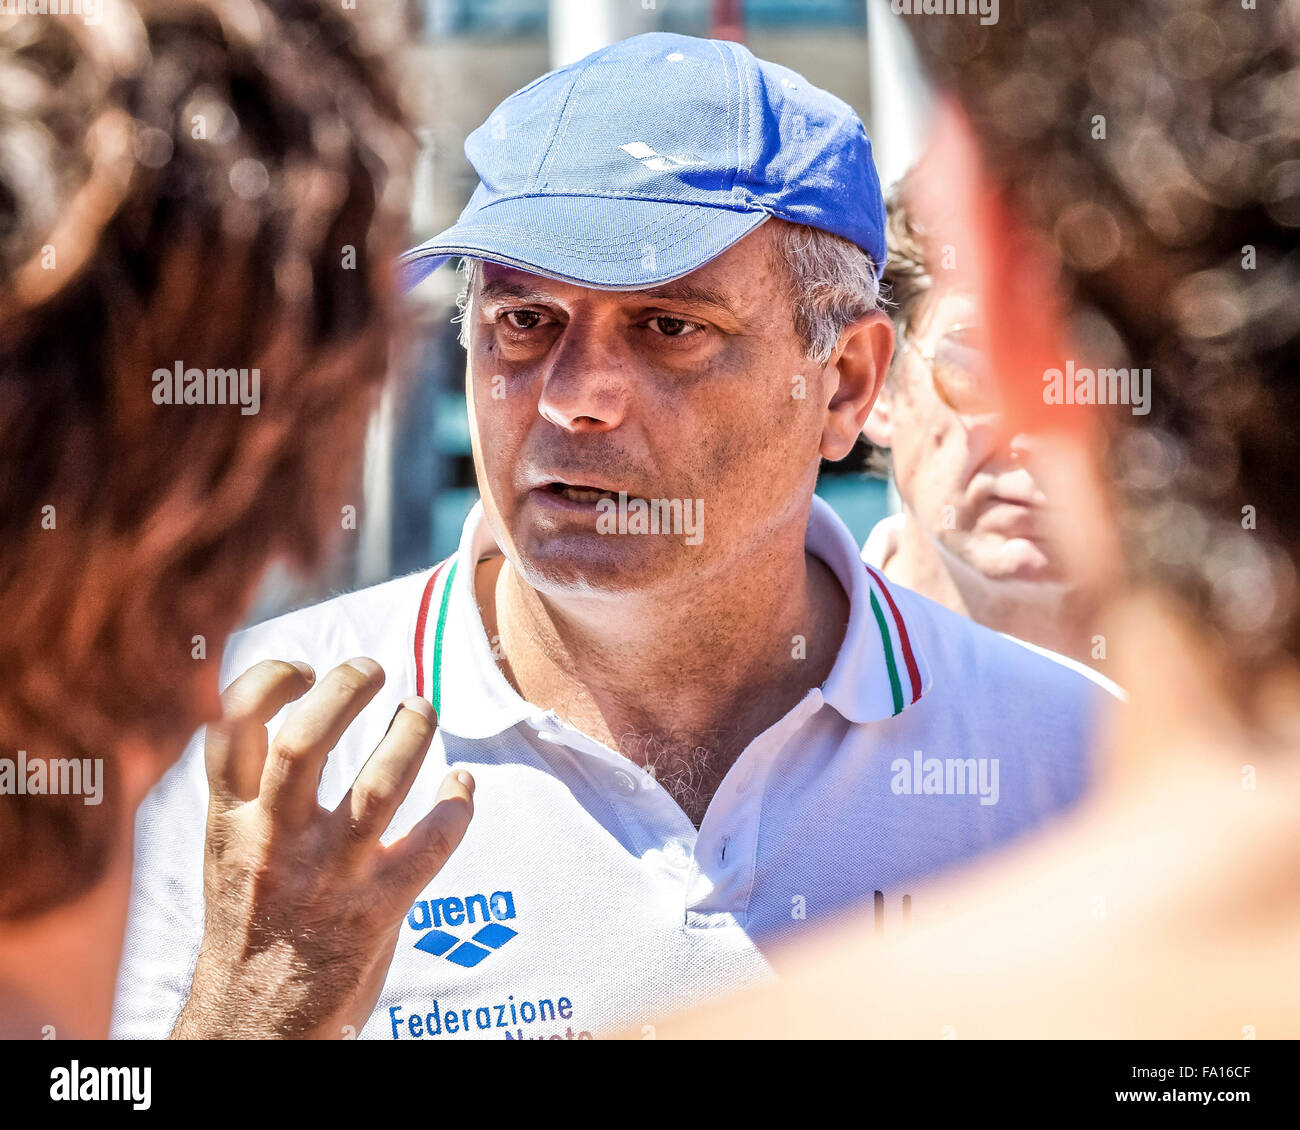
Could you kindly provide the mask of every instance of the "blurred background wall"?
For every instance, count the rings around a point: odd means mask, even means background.
[[[898,178],[916,153],[923,102],[899,22],[888,18],[888,0],[395,0],[394,17],[401,21],[400,71],[422,144],[414,182],[413,242],[418,243],[454,223],[478,181],[462,152],[464,140],[504,98],[541,74],[623,37],[656,30],[740,40],[759,56],[792,68],[851,104],[867,124],[884,184]],[[258,601],[254,621],[331,595],[418,569],[454,552],[464,519],[477,499],[464,396],[464,357],[452,319],[460,275],[450,264],[437,272],[411,296],[416,325],[408,362],[413,378],[389,394],[371,423],[364,488],[355,531],[345,536],[339,557],[327,575],[306,582],[273,573]],[[833,505],[862,543],[874,522],[897,507],[889,484],[864,473],[861,449],[839,464],[824,464],[817,491]],[[872,117],[873,106],[890,110]]]

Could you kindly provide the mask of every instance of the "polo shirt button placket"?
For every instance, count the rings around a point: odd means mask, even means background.
[[[692,852],[688,845],[679,839],[672,839],[665,844],[663,855],[667,864],[675,870],[681,871],[689,868],[692,858]]]
[[[753,802],[756,798],[756,787],[765,774],[767,767],[783,745],[779,738],[776,745],[760,745],[746,750],[741,756],[748,762],[742,769],[739,762],[733,768],[738,773],[714,801],[719,806],[716,815],[722,815],[722,806],[726,806],[725,831],[718,831],[697,844],[696,858],[711,860],[704,870],[714,875],[716,888],[726,874],[730,884],[747,890],[752,883],[754,862],[753,855],[757,837],[757,815]],[[707,895],[712,910],[700,912],[687,908],[687,924],[704,925],[717,913],[744,914],[747,908],[747,898],[745,905],[720,905],[712,895]]]

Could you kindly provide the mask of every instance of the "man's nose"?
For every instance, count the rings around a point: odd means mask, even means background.
[[[622,423],[626,415],[632,364],[625,345],[611,327],[595,326],[584,327],[571,322],[551,351],[543,377],[538,409],[543,418],[570,432],[611,431]]]

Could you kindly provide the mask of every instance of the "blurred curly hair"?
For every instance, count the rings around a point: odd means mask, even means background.
[[[0,543],[0,756],[103,757],[107,778],[101,806],[84,806],[79,797],[0,797],[0,918],[34,914],[84,891],[101,875],[122,817],[114,750],[125,740],[176,751],[199,721],[194,692],[199,662],[215,664],[265,565],[280,556],[307,568],[320,560],[358,461],[372,401],[387,369],[394,304],[390,264],[405,235],[411,135],[388,73],[339,6],[322,0],[113,0],[94,27],[75,17],[0,16]],[[155,405],[152,374],[179,361],[188,367],[260,369],[262,407],[254,416],[235,406]]]
[[[1243,673],[1300,651],[1296,577],[1300,556],[1295,466],[1300,398],[1300,42],[1300,1],[1285,0],[1246,9],[1239,0],[1092,0],[1087,5],[1005,1],[996,26],[963,17],[915,16],[907,20],[926,69],[964,106],[997,184],[1021,218],[1057,252],[1074,305],[1080,343],[1099,356],[1120,355],[1152,370],[1151,413],[1144,418],[1116,412],[1110,458],[1120,490],[1128,563],[1137,578],[1179,593]],[[1104,120],[1107,138],[1094,137],[1096,123]]]

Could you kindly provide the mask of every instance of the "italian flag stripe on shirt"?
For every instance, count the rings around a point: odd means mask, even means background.
[[[880,591],[891,614],[897,638],[897,643],[908,678],[908,687],[905,693],[899,674],[894,642],[887,619],[873,589],[871,593],[871,604],[881,635],[886,665],[889,674],[895,714],[899,713],[905,706],[917,701],[921,692],[921,679],[919,669],[904,620],[884,579],[871,565],[864,565]]]
[[[870,591],[870,604],[880,635],[895,715],[919,699],[921,692],[921,677],[906,625],[899,609],[882,576],[869,565],[864,565],[875,584]],[[429,619],[435,607],[432,654],[427,665],[429,672],[428,698],[437,713],[441,712],[441,678],[443,643],[452,587],[457,569],[455,557],[444,561],[433,570],[424,589],[416,625],[414,644],[416,672],[416,693],[425,697],[425,642]],[[900,654],[907,681],[904,686],[899,660]],[[883,606],[876,593],[877,587],[884,600]]]
[[[432,662],[432,685],[429,698],[437,715],[441,713],[441,676],[443,641],[448,607],[457,568],[457,564],[453,559],[444,584],[434,639],[434,646]]]
[[[443,579],[437,606],[431,662],[428,664],[431,676],[428,696],[436,713],[440,711],[441,683],[441,653],[452,584],[456,573],[456,560],[449,557],[433,570],[424,588],[416,623],[414,642],[414,653],[416,680],[416,694],[425,697],[425,642],[429,615],[439,588],[438,581]]]
[[[888,626],[875,592],[871,589],[870,594],[871,606],[881,635],[886,665],[889,677],[893,703],[893,713],[898,715],[904,707],[904,703]]]

